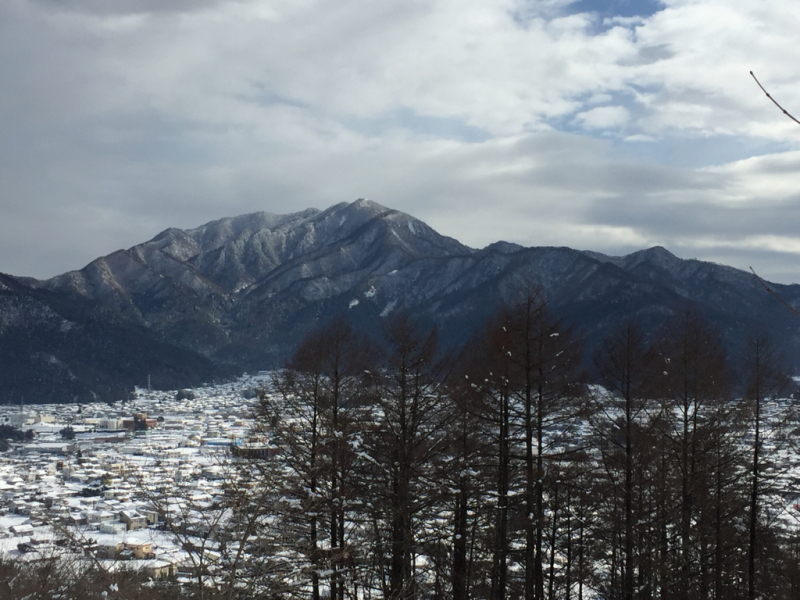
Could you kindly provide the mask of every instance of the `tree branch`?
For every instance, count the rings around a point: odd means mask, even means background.
[[[767,284],[763,279],[758,276],[752,267],[749,267],[751,271],[756,278],[766,290],[769,293],[779,301],[793,312],[800,315],[800,311],[793,307],[774,292]]]
[[[792,115],[779,104],[766,90],[760,83],[752,71],[750,71],[750,74],[756,82],[759,87],[774,104],[788,117],[796,123],[800,125],[800,121]]]

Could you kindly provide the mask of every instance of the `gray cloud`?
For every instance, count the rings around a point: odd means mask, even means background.
[[[669,203],[644,197],[629,197],[616,199],[612,202],[594,203],[585,216],[591,222],[633,228],[654,238],[665,239],[690,239],[703,236],[714,236],[733,241],[742,237],[762,235],[793,236],[800,230],[800,196],[788,200],[784,199],[778,203],[765,202],[759,206],[719,206],[711,203],[674,201]]]
[[[419,216],[444,233],[475,247],[500,239],[531,245],[566,245],[616,254],[659,243],[681,254],[741,265],[752,256],[765,276],[800,280],[797,240],[800,131],[768,104],[746,75],[748,68],[796,64],[791,22],[778,0],[754,4],[731,0],[712,5],[678,2],[637,17],[599,20],[590,3],[468,0],[419,3],[343,0],[338,3],[249,1],[83,1],[9,0],[0,4],[0,246],[0,271],[44,277],[82,266],[97,256],[141,242],[168,227],[194,227],[212,219],[259,210],[286,212],[365,197]],[[800,106],[791,65],[766,78],[787,106]]]
[[[49,11],[80,12],[103,16],[112,15],[136,15],[152,13],[191,13],[219,5],[225,2],[234,2],[238,0],[116,0],[109,2],[102,0],[33,0]]]
[[[637,66],[650,65],[654,63],[674,57],[676,53],[670,48],[668,44],[660,44],[651,46],[643,46],[638,49],[635,56],[621,61],[621,64],[633,66]]]

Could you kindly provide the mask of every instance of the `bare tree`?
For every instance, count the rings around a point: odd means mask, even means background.
[[[353,446],[360,431],[355,412],[365,398],[365,372],[370,365],[370,348],[367,340],[342,319],[337,318],[309,336],[301,343],[287,367],[274,381],[274,387],[281,401],[278,407],[264,405],[264,415],[279,415],[280,426],[272,434],[285,448],[282,459],[297,479],[290,492],[300,513],[307,517],[308,539],[307,554],[312,563],[312,598],[320,598],[319,572],[323,569],[330,573],[329,582],[331,599],[343,599],[348,581],[353,585],[352,556],[354,549],[347,539],[348,525],[348,505],[353,502],[356,486]],[[327,537],[321,531],[323,521],[328,531]],[[320,544],[323,537],[327,538],[326,550]]]
[[[613,528],[607,532],[603,554],[608,562],[609,577],[606,581],[611,597],[633,600],[636,578],[636,559],[641,549],[636,545],[635,528],[642,506],[636,504],[636,484],[642,480],[644,466],[641,460],[646,454],[642,451],[649,437],[648,432],[650,418],[647,401],[650,396],[649,377],[652,371],[653,355],[649,353],[642,331],[631,323],[626,323],[606,339],[595,355],[595,364],[605,388],[594,395],[597,409],[594,421],[604,470],[609,482],[607,493],[611,495],[606,507],[611,513],[607,521]]]
[[[416,598],[421,594],[420,581],[415,572],[415,557],[420,547],[419,535],[434,496],[430,493],[438,484],[433,477],[436,472],[434,463],[443,457],[448,444],[447,427],[452,418],[443,402],[448,365],[438,356],[438,338],[436,329],[427,328],[403,311],[398,311],[391,319],[386,329],[386,344],[376,382],[374,432],[369,442],[375,477],[386,484],[384,490],[376,490],[377,494],[372,503],[376,523],[385,519],[388,536],[389,574],[383,597],[394,599]]]
[[[748,339],[746,349],[745,365],[747,376],[747,385],[744,397],[752,412],[752,433],[753,437],[750,463],[749,467],[750,483],[748,526],[749,535],[747,555],[747,599],[752,600],[764,590],[768,583],[765,563],[758,558],[763,558],[763,536],[764,532],[760,523],[762,506],[761,502],[765,492],[764,485],[764,444],[765,430],[768,416],[765,412],[766,405],[777,398],[787,389],[789,384],[779,351],[768,336],[761,334],[756,334]]]
[[[713,433],[719,424],[715,419],[722,414],[717,411],[718,406],[729,400],[730,388],[725,354],[717,334],[695,311],[687,309],[667,322],[658,338],[655,351],[660,362],[661,378],[656,370],[654,377],[658,384],[657,395],[663,401],[664,412],[660,424],[667,451],[673,452],[680,492],[679,559],[676,582],[679,598],[686,600],[691,597],[706,597],[709,583],[709,571],[707,567],[708,541],[703,535],[703,528],[696,525],[696,515],[705,502],[709,500],[713,450],[709,442],[715,439]]]

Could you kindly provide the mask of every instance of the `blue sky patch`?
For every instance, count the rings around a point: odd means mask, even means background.
[[[620,17],[648,17],[663,9],[664,5],[657,0],[577,0],[566,8],[567,12],[571,14],[585,13],[589,12],[594,13],[603,18]]]

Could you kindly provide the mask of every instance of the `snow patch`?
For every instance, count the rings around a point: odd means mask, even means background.
[[[348,308],[352,308],[358,305],[359,304],[359,300],[357,299],[352,299],[349,304]]]
[[[413,223],[410,219],[407,223],[409,230],[414,234],[416,234],[415,228]]]
[[[365,292],[364,295],[367,298],[373,298],[376,294],[376,290],[374,286],[371,286],[370,289]]]
[[[397,302],[396,300],[391,300],[393,301],[389,302],[380,314],[380,317],[387,317],[392,311],[395,307]]]

